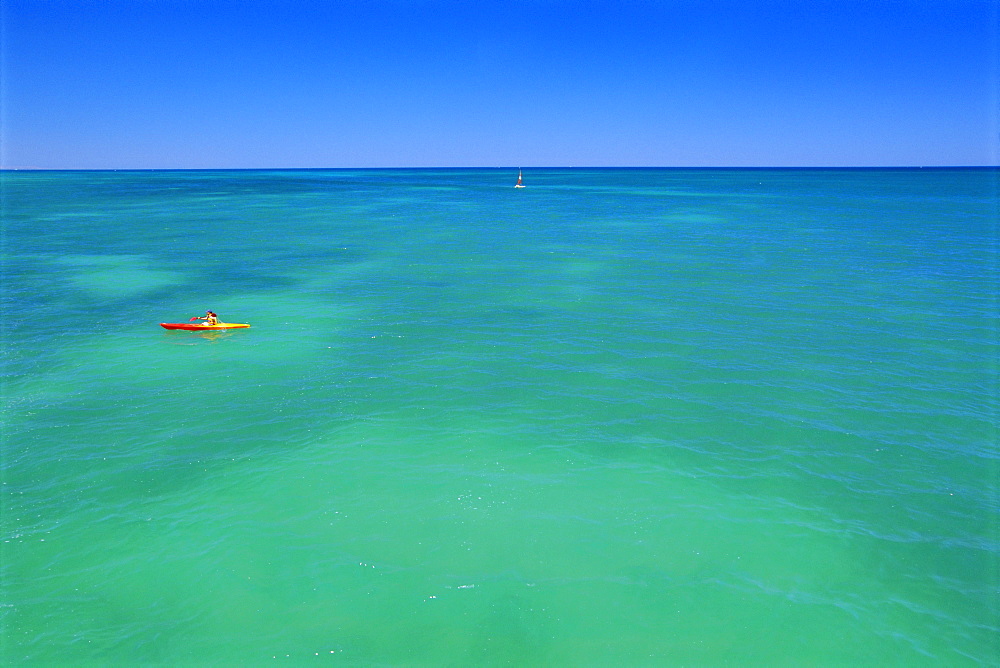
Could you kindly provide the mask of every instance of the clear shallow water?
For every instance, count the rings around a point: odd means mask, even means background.
[[[511,170],[460,170],[3,173],[3,294],[2,655],[6,663],[78,664],[295,663],[471,665],[970,664],[999,662],[997,446],[997,172],[993,170],[546,170],[526,171],[526,189],[514,190]],[[253,328],[223,333],[166,332],[156,323],[187,320],[208,308]]]

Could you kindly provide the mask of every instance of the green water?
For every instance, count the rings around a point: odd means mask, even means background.
[[[288,664],[401,665],[977,665],[998,663],[997,330],[997,172],[993,170],[552,170],[528,171],[521,191],[506,170],[3,173],[3,431],[2,655],[8,665]],[[157,322],[184,322],[208,308],[252,328],[219,333],[167,332]]]

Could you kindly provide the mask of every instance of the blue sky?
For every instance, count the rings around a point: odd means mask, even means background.
[[[535,0],[531,1],[353,0],[2,0],[1,165],[6,168],[189,168],[482,166],[766,166],[982,165],[998,163],[998,0]]]

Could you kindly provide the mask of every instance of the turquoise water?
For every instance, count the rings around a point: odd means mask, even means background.
[[[1000,662],[997,400],[997,170],[526,170],[524,190],[514,190],[515,169],[165,172],[3,172],[3,294],[2,655],[6,664],[515,665],[980,665]],[[167,332],[156,323],[185,321],[208,310],[252,328],[218,333]]]

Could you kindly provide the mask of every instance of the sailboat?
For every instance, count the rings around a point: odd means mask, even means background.
[[[520,169],[519,168],[519,173],[517,181],[514,187],[517,188],[523,188],[525,187],[522,182],[522,174]]]

